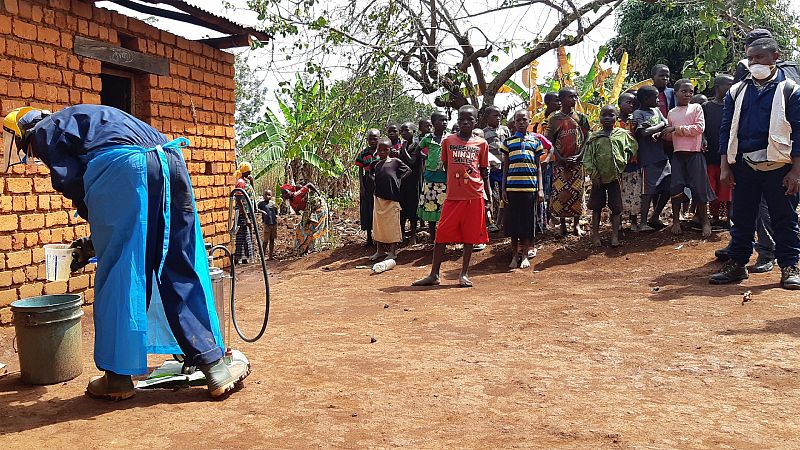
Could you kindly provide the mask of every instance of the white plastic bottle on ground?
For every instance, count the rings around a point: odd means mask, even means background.
[[[374,264],[372,268],[373,273],[381,273],[390,270],[396,266],[396,261],[393,259],[389,259],[384,261]]]

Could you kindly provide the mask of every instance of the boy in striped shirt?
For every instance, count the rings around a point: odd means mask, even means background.
[[[536,204],[545,200],[540,165],[540,158],[546,147],[537,135],[526,134],[530,120],[530,113],[526,110],[519,110],[514,113],[514,124],[517,131],[503,142],[500,147],[503,154],[503,172],[502,193],[505,206],[504,230],[506,235],[511,238],[513,256],[508,268],[529,268],[530,264],[527,253],[532,244],[536,217]]]

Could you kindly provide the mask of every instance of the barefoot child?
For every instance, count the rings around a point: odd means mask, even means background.
[[[641,201],[642,187],[641,172],[636,154],[634,154],[626,166],[620,180],[621,184],[622,194],[623,214],[627,214],[629,218],[631,231],[639,231],[639,225],[638,216],[641,209]],[[632,117],[633,112],[636,110],[636,98],[634,94],[627,92],[621,94],[618,100],[619,117],[617,121],[617,127],[627,130],[633,138],[635,134],[636,124]],[[644,218],[642,224],[647,220]]]
[[[544,198],[542,175],[540,169],[540,158],[544,151],[544,147],[537,134],[516,131],[514,135],[506,139],[501,146],[503,154],[503,181],[502,192],[506,216],[504,223],[506,236],[511,237],[512,258],[509,268],[530,268],[528,253],[533,241],[536,216],[536,203],[541,203]],[[527,130],[531,114],[526,110],[519,110],[514,114],[515,130]]]
[[[264,200],[263,200],[257,204],[257,208],[261,214],[263,222],[263,246],[268,250],[268,260],[274,260],[274,246],[277,235],[277,219],[278,211],[273,198],[273,193],[271,189],[267,189],[264,193]]]
[[[491,204],[491,191],[488,181],[489,174],[488,145],[484,139],[472,136],[472,132],[477,122],[477,111],[471,104],[460,107],[458,112],[459,134],[448,136],[442,144],[442,159],[447,175],[447,197],[442,208],[441,218],[437,235],[430,275],[413,283],[414,286],[425,286],[438,285],[440,268],[447,243],[464,243],[462,266],[459,281],[460,287],[470,287],[474,284],[469,280],[468,271],[473,245],[487,243],[489,239],[485,219],[486,208]],[[484,194],[488,200],[484,202]]]
[[[424,160],[423,184],[417,211],[418,218],[429,223],[429,244],[434,244],[437,224],[440,217],[441,210],[446,194],[447,178],[442,159],[441,144],[446,132],[447,116],[440,112],[436,112],[431,115],[431,121],[433,128],[433,133],[422,138],[419,145],[420,149],[420,154]],[[471,127],[467,132],[471,133]]]
[[[705,123],[702,107],[698,104],[690,103],[694,93],[694,86],[689,79],[680,79],[674,85],[677,106],[670,111],[668,117],[668,126],[660,133],[664,138],[673,142],[674,151],[670,163],[672,171],[670,182],[673,213],[671,232],[676,235],[681,234],[680,215],[681,204],[686,200],[685,188],[689,188],[697,206],[697,213],[702,229],[702,236],[707,237],[711,235],[711,229],[707,212],[707,203],[716,199],[708,179],[706,163],[702,150],[702,142]]]
[[[652,86],[643,86],[637,92],[637,99],[640,107],[633,113],[632,118],[636,123],[635,137],[639,148],[637,157],[641,168],[643,191],[641,198],[640,223],[640,231],[652,231],[656,229],[650,225],[662,226],[659,217],[668,199],[671,168],[661,139],[653,137],[667,126],[667,122],[657,105],[658,90]],[[651,203],[655,203],[652,219],[648,220]]]
[[[377,129],[369,129],[366,134],[367,142],[367,147],[360,152],[354,163],[358,167],[359,177],[359,189],[360,225],[362,230],[366,231],[367,239],[364,246],[369,246],[373,245],[372,228],[374,190],[374,181],[372,171],[373,165],[377,162],[376,147],[381,132]]]
[[[584,167],[591,179],[592,183],[588,206],[592,211],[591,234],[593,245],[600,246],[599,227],[602,209],[607,205],[611,211],[612,234],[611,247],[619,247],[619,232],[621,225],[621,215],[623,207],[620,180],[628,161],[635,155],[638,147],[636,142],[627,130],[614,127],[619,117],[615,105],[605,105],[600,112],[601,130],[591,133],[584,147],[582,159]]]
[[[418,144],[414,142],[414,135],[415,127],[413,122],[406,122],[400,126],[400,135],[403,140],[399,157],[405,164],[411,168],[411,175],[403,179],[401,183],[401,228],[405,234],[405,225],[407,221],[410,222],[410,226],[409,245],[416,245],[417,225],[418,225],[417,208],[420,192],[421,170],[421,161]]]
[[[503,141],[511,135],[510,130],[505,126],[500,124],[501,116],[501,112],[498,107],[491,105],[484,110],[487,126],[483,129],[485,138],[489,146],[490,153],[496,157],[498,161],[502,161],[503,156],[500,147]],[[494,164],[490,163],[490,180],[493,196],[493,200],[490,211],[494,223],[489,224],[489,232],[497,232],[502,225],[503,217],[501,211],[501,200],[500,189],[503,177],[502,172],[502,164]]]
[[[580,150],[589,132],[590,126],[587,116],[574,110],[579,96],[573,88],[562,88],[558,94],[562,107],[549,118],[547,138],[553,144],[555,160],[554,164],[552,194],[550,204],[552,216],[561,218],[561,235],[567,235],[566,217],[573,217],[573,233],[580,236],[583,232],[580,228],[579,221],[584,211],[585,173],[580,162]]]
[[[712,225],[718,225],[729,224],[729,210],[732,194],[730,186],[720,181],[720,172],[721,156],[719,152],[719,140],[725,95],[727,94],[733,83],[733,77],[729,75],[719,75],[713,79],[713,89],[714,95],[711,100],[703,105],[704,117],[706,126],[704,132],[707,143],[707,148],[705,154],[709,181],[716,196],[717,200],[711,202],[709,206]],[[720,222],[721,212],[725,212],[726,222]]]
[[[402,230],[400,224],[400,214],[401,210],[400,199],[401,180],[411,175],[411,169],[398,158],[392,156],[392,141],[387,138],[380,138],[377,149],[379,160],[374,167],[375,190],[373,228],[373,237],[377,244],[377,251],[369,259],[373,261],[385,256],[389,259],[396,259],[396,244],[402,241]]]

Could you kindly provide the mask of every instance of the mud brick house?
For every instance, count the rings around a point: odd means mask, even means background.
[[[186,136],[193,142],[185,156],[192,177],[204,236],[207,241],[215,244],[227,242],[227,198],[235,162],[234,139],[234,56],[221,49],[245,46],[253,40],[268,40],[269,36],[236,24],[179,0],[114,0],[117,4],[143,13],[201,26],[220,33],[223,37],[192,41],[152,26],[142,21],[97,6],[90,0],[0,0],[0,113],[4,115],[13,108],[28,105],[55,111],[76,103],[107,104],[127,111],[171,137]],[[52,189],[45,166],[14,166],[9,174],[0,175],[0,323],[8,323],[10,316],[8,305],[16,299],[45,294],[84,292],[86,300],[92,301],[93,273],[88,269],[64,282],[46,282],[44,274],[43,245],[50,243],[68,243],[78,237],[89,235],[88,225],[74,216],[71,203]],[[168,11],[157,4],[172,6]]]

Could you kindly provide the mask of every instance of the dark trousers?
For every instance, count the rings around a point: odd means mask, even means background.
[[[754,234],[759,213],[759,205],[762,200],[766,203],[768,216],[761,219],[767,222],[771,222],[775,247],[775,256],[780,268],[797,265],[800,254],[800,228],[796,211],[798,204],[798,195],[789,196],[785,195],[786,188],[782,184],[782,180],[791,168],[791,164],[772,171],[762,172],[753,170],[746,162],[740,160],[732,166],[736,184],[733,193],[732,210],[733,224],[730,231],[731,237],[729,254],[732,260],[743,265],[747,263],[753,251]]]
[[[204,302],[188,303],[188,299],[206,297],[194,268],[194,257],[196,248],[195,215],[188,172],[182,160],[177,156],[166,153],[170,175],[170,229],[169,244],[160,281],[158,287],[168,324],[185,357],[186,365],[195,366],[215,362],[223,356],[221,348],[217,345],[208,322],[199,318],[207,314]],[[159,265],[162,257],[161,245],[164,235],[164,221],[161,209],[163,192],[163,177],[157,152],[147,152],[148,208],[147,247],[145,261],[146,280],[151,280]],[[148,306],[152,293],[152,283],[146,282]],[[202,307],[203,311],[194,311],[191,306]]]

